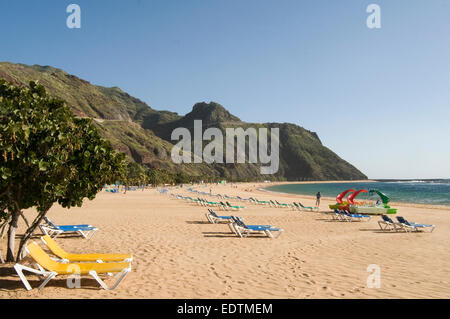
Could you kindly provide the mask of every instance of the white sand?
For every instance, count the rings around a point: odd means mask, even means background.
[[[26,291],[10,265],[0,265],[0,298],[450,298],[450,207],[398,205],[400,215],[413,221],[438,225],[434,233],[386,233],[379,230],[376,217],[365,223],[349,223],[332,221],[326,214],[265,207],[232,201],[233,204],[246,205],[246,209],[234,214],[244,217],[248,224],[270,224],[286,230],[278,239],[256,237],[240,239],[231,233],[227,225],[208,224],[205,217],[206,208],[158,194],[154,189],[120,194],[100,193],[94,201],[87,201],[83,207],[66,210],[56,206],[48,214],[56,224],[89,223],[100,229],[90,241],[79,238],[58,238],[57,242],[68,251],[76,253],[91,252],[134,253],[133,270],[115,291],[103,291],[90,277],[82,277],[82,289],[67,289],[65,277],[51,281],[42,291]],[[281,202],[301,201],[306,205],[314,205],[315,199],[310,197],[262,192],[256,189],[267,185],[250,183],[233,186],[212,186],[213,192],[244,197],[254,196],[261,200],[277,199]],[[378,264],[381,270],[381,289],[367,288],[366,281],[369,274],[366,270],[369,264]],[[330,200],[322,200],[321,211],[327,210]],[[29,275],[33,287],[38,287],[38,278]],[[208,192],[211,185],[196,188]],[[26,215],[31,219],[34,211],[27,211]],[[0,243],[4,254],[5,244],[4,238]],[[175,193],[188,194],[185,190],[176,190]],[[23,225],[18,232],[23,232]]]

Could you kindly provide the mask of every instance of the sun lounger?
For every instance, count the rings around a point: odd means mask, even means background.
[[[279,203],[277,200],[276,203],[278,206],[283,208],[290,207],[290,205],[285,203]]]
[[[44,243],[54,255],[61,259],[61,262],[65,263],[74,262],[131,262],[133,258],[131,254],[76,254],[69,253],[62,249],[50,236],[47,235],[40,238]]]
[[[333,219],[336,220],[344,221],[348,221],[348,216],[347,216],[337,209],[334,209],[334,214],[332,216]]]
[[[397,219],[399,223],[396,225],[398,225],[407,232],[418,231],[428,228],[432,229],[431,230],[430,232],[433,232],[435,228],[435,225],[423,224],[419,224],[412,222],[408,222],[407,220],[400,216],[398,216]]]
[[[235,206],[231,205],[227,200],[226,205],[233,210],[238,210],[246,208],[243,206]]]
[[[278,204],[276,204],[273,200],[269,200],[270,207],[271,206],[272,206],[276,208],[278,208]]]
[[[272,204],[268,201],[261,201],[255,198],[249,198],[252,200],[257,204],[260,205],[269,205]]]
[[[219,203],[219,207],[218,205],[219,209],[221,209],[227,211],[229,210],[229,208],[224,202],[220,201]]]
[[[305,206],[301,203],[300,202],[298,203],[300,207],[304,210],[312,211],[317,208],[314,207],[306,206]]]
[[[381,230],[397,231],[396,223],[390,218],[386,215],[382,215],[382,220],[378,221],[378,224]]]
[[[371,217],[370,215],[363,215],[359,214],[351,213],[345,210],[342,210],[341,213],[342,213],[349,219],[347,220],[351,222],[355,220],[362,221],[368,221],[372,218]]]
[[[243,198],[242,198],[239,196],[235,197],[240,201],[252,201],[252,199],[248,198],[247,199]]]
[[[206,213],[206,217],[210,223],[215,223],[218,221],[232,222],[232,217],[230,216],[220,216],[211,209],[208,209],[208,213]]]
[[[232,217],[233,221],[234,221],[233,225],[238,236],[241,237],[247,237],[251,234],[256,233],[262,233],[266,235],[271,238],[278,238],[283,232],[285,230],[273,227],[270,225],[246,225],[239,217],[233,216]],[[276,237],[271,233],[274,232],[278,232],[278,235]]]
[[[220,205],[218,202],[212,202],[208,201],[207,203],[209,206],[213,206],[216,207]]]
[[[98,282],[103,289],[108,290],[114,290],[131,270],[131,264],[127,262],[115,263],[61,263],[51,259],[47,253],[35,243],[31,242],[25,249],[26,252],[36,265],[38,269],[33,268],[17,263],[14,268],[28,291],[32,289],[23,272],[26,271],[45,277],[45,279],[39,287],[39,290],[45,287],[49,281],[59,275],[90,275]],[[108,274],[110,273],[117,273],[119,277],[115,283],[110,288],[99,276],[99,274]]]
[[[55,238],[62,234],[78,234],[87,239],[92,238],[95,233],[98,229],[98,228],[92,226],[87,224],[77,225],[56,225],[50,221],[47,217],[43,217],[46,224],[39,225],[40,229],[45,235],[49,235],[50,237]]]

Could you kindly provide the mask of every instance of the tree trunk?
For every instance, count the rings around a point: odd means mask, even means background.
[[[15,237],[17,228],[18,220],[20,215],[20,211],[16,211],[12,213],[11,221],[9,225],[8,234],[8,246],[6,258],[6,262],[14,262],[15,260]]]
[[[40,212],[33,222],[31,226],[28,228],[20,242],[19,247],[17,258],[16,258],[18,263],[22,258],[24,249],[27,243],[32,236],[34,232],[40,224],[42,220],[45,216],[48,211],[48,208],[46,211]]]

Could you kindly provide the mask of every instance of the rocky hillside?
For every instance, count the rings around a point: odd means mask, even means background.
[[[339,157],[329,149],[323,146],[317,134],[294,124],[264,123],[249,123],[243,122],[217,103],[196,103],[191,112],[183,116],[172,112],[155,110],[142,101],[131,96],[117,87],[109,88],[94,85],[82,79],[50,66],[29,66],[20,64],[0,63],[0,77],[19,85],[25,85],[32,80],[37,80],[53,95],[65,100],[77,116],[94,118],[104,137],[105,137],[120,151],[126,153],[131,160],[151,167],[162,168],[177,172],[182,172],[193,175],[203,175],[226,178],[232,180],[257,180],[266,179],[289,180],[337,180],[366,179],[367,177],[353,166]],[[253,127],[280,128],[280,170],[273,176],[261,176],[259,164],[174,164],[169,156],[173,145],[170,136],[174,128],[183,127],[193,131],[193,124],[196,119],[203,120],[203,129],[210,127],[217,127],[223,130],[229,127]]]

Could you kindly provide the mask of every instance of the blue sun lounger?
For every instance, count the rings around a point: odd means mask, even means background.
[[[208,213],[206,213],[206,217],[210,223],[215,223],[218,221],[223,221],[230,222],[232,221],[232,217],[230,216],[220,216],[215,213],[212,209],[208,209]]]
[[[365,218],[366,218],[368,222],[371,218],[371,216],[369,215],[363,215],[355,213],[351,213],[346,210],[342,210],[341,213],[345,215],[348,219],[350,222],[356,219],[356,220],[363,221],[364,219]]]
[[[334,209],[334,215],[333,213],[332,217],[334,220],[338,220],[347,221],[347,217],[337,209]]]
[[[49,236],[55,238],[62,234],[74,233],[78,234],[86,239],[92,238],[95,233],[98,229],[98,228],[92,226],[87,224],[75,225],[56,225],[50,221],[47,217],[44,217],[45,224],[39,226],[41,230],[44,234]]]
[[[247,236],[253,233],[262,233],[266,235],[271,238],[277,238],[284,232],[284,230],[279,228],[276,228],[270,225],[246,225],[243,221],[243,220],[238,217],[234,216],[232,216],[234,223],[230,224],[231,225],[232,225],[236,234],[240,237],[249,237]],[[278,235],[275,237],[273,236],[272,232],[278,232]]]
[[[382,215],[382,220],[378,221],[378,224],[381,230],[386,230],[393,231],[391,230],[397,231],[396,223],[389,217],[386,215]]]
[[[408,222],[407,220],[400,216],[398,216],[397,219],[399,223],[397,225],[402,226],[400,227],[406,231],[406,232],[410,231],[419,231],[426,228],[431,228],[431,231],[429,232],[433,232],[435,228],[435,225],[425,224],[419,224],[412,222]]]

